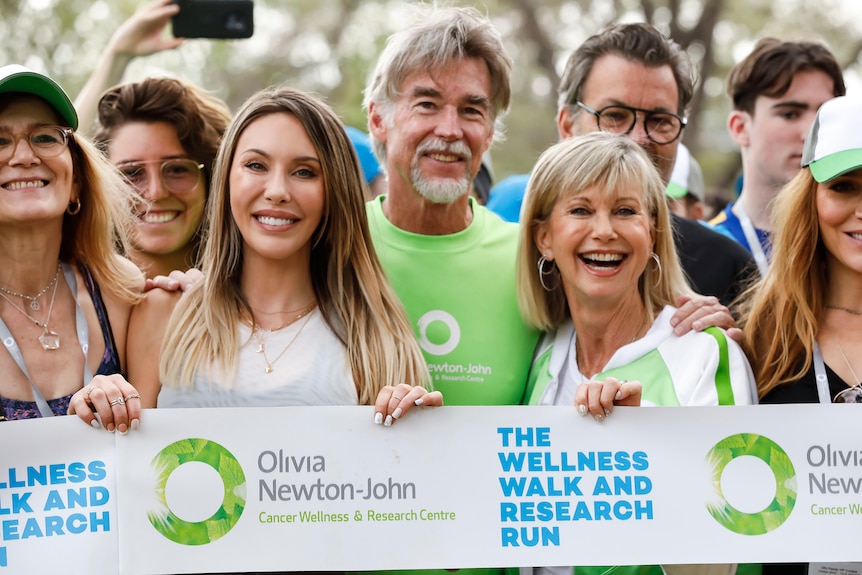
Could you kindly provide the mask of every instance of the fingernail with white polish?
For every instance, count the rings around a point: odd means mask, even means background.
[[[90,423],[90,424],[92,427],[97,429],[101,427],[101,425],[98,420],[94,418]]]
[[[383,416],[381,412],[376,412],[374,416],[374,423],[378,425],[382,424],[383,420]]]
[[[582,404],[577,406],[577,410],[580,416],[586,416],[588,412],[587,406]]]
[[[383,425],[387,427],[392,425],[393,419],[392,415],[387,415]]]
[[[132,430],[138,430],[140,424],[140,420],[138,419],[133,419],[131,422],[130,426]]]
[[[414,401],[414,405],[419,406],[423,405],[424,403],[424,399],[420,397]]]
[[[393,419],[399,419],[403,412],[401,408],[399,407],[395,409],[392,415]]]

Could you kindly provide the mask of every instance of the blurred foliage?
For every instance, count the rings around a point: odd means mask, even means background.
[[[724,80],[730,67],[747,53],[757,38],[769,35],[792,39],[824,40],[848,68],[851,89],[859,67],[860,39],[858,0],[820,0],[816,3],[793,0],[494,0],[473,2],[462,0],[491,15],[515,60],[513,103],[507,121],[507,139],[492,151],[495,179],[529,171],[541,151],[555,140],[556,88],[559,73],[569,53],[587,37],[613,21],[650,21],[681,43],[691,54],[701,77],[684,139],[704,167],[708,189],[725,196],[739,168],[738,154],[724,127],[729,105],[724,92]],[[256,89],[283,82],[324,95],[349,125],[366,126],[361,104],[363,86],[387,35],[398,28],[409,14],[410,3],[397,0],[255,0],[255,37],[239,41],[188,40],[180,49],[135,60],[126,71],[126,80],[153,74],[185,76],[223,97],[234,109]],[[131,0],[0,0],[0,61],[21,63],[53,75],[74,95],[80,89],[114,29],[141,4]]]

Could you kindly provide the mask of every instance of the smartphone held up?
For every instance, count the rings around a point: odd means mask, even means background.
[[[254,29],[253,10],[253,0],[173,0],[181,9],[172,19],[172,26],[173,36],[179,38],[198,38],[231,39],[250,38],[253,34]]]

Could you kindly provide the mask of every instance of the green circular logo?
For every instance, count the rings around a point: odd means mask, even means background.
[[[238,521],[244,509],[246,498],[246,481],[244,473],[238,461],[229,451],[219,444],[205,439],[191,438],[170,444],[157,454],[151,463],[157,474],[156,496],[160,505],[159,509],[148,512],[148,519],[155,529],[170,540],[183,545],[203,545],[216,540],[228,533]],[[203,521],[191,522],[181,519],[169,509],[165,495],[165,487],[170,476],[180,465],[190,462],[199,462],[207,464],[217,471],[224,485],[224,498],[218,510],[209,518]]]
[[[742,433],[730,436],[718,442],[708,453],[707,460],[711,467],[712,477],[712,484],[716,498],[707,503],[708,510],[715,520],[731,531],[745,535],[759,535],[767,533],[777,528],[788,518],[794,507],[797,493],[796,472],[789,457],[783,449],[769,438],[755,434]],[[726,465],[736,458],[743,456],[753,456],[765,462],[773,473],[775,480],[775,496],[766,508],[756,513],[745,513],[738,510],[728,503],[722,492],[721,478]]]

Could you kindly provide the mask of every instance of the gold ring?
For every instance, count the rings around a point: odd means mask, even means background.
[[[136,392],[124,397],[124,401],[128,401],[132,399],[141,399],[141,396]]]
[[[90,395],[95,388],[94,386],[87,386],[87,388],[84,395],[85,399],[89,399]]]
[[[390,399],[395,399],[399,401],[400,401],[404,398],[395,395],[393,394]]]
[[[120,405],[124,405],[125,401],[123,397],[119,397],[115,399],[111,401],[110,400],[110,405],[113,406]]]

